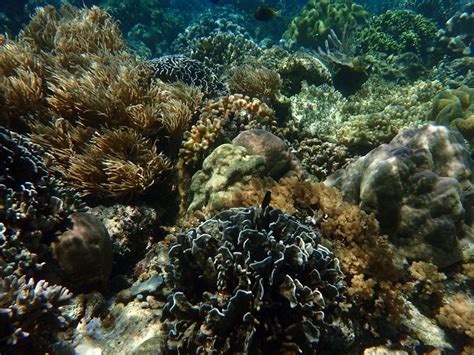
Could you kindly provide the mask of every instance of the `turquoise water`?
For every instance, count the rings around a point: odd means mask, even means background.
[[[354,1],[346,0],[182,0],[24,1],[2,0],[0,4],[0,354],[428,354],[474,354],[473,250],[474,192],[473,184],[474,104],[474,2],[447,0]]]

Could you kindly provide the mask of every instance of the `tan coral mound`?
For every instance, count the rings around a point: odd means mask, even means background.
[[[184,133],[191,125],[191,117],[201,104],[202,96],[199,90],[180,84],[167,84],[157,81],[151,82],[152,71],[127,51],[117,24],[108,13],[97,7],[77,9],[69,5],[65,5],[58,10],[50,6],[38,9],[35,15],[16,41],[6,40],[0,48],[0,102],[5,108],[0,113],[0,123],[17,130],[31,132],[34,141],[48,148],[54,158],[50,165],[52,170],[61,172],[65,180],[78,189],[84,195],[98,194],[103,196],[124,197],[145,192],[152,186],[163,182],[172,167],[169,158],[176,157]]]

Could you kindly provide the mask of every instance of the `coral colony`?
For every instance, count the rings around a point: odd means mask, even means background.
[[[473,193],[474,101],[474,2],[458,0],[286,0],[137,0],[3,0],[0,6],[0,353],[155,354],[474,354],[474,197]]]

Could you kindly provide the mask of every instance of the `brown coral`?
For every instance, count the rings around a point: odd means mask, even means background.
[[[229,88],[232,93],[237,93],[264,100],[270,99],[275,96],[282,84],[279,74],[277,72],[261,66],[260,67],[248,64],[235,67],[231,71],[229,81]]]
[[[474,305],[472,300],[463,295],[458,293],[446,304],[440,308],[439,312],[436,318],[442,326],[452,329],[458,333],[463,334],[472,339],[474,338]]]
[[[184,139],[180,153],[180,157],[185,165],[192,166],[201,161],[205,156],[209,149],[215,146],[219,140],[223,138],[224,128],[229,140],[237,136],[240,131],[255,128],[263,128],[269,130],[275,129],[275,115],[272,109],[260,100],[239,94],[236,94],[223,97],[217,100],[208,102],[206,106],[202,109],[198,122],[188,131],[184,135]]]

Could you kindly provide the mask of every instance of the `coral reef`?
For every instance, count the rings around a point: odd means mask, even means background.
[[[5,343],[12,345],[24,339],[28,342],[32,342],[32,348],[39,350],[44,345],[43,340],[66,323],[59,308],[71,298],[71,294],[61,286],[50,286],[42,277],[52,276],[56,269],[50,253],[50,243],[56,233],[60,233],[64,227],[67,217],[72,213],[83,208],[82,201],[71,191],[64,188],[48,174],[43,159],[44,151],[38,146],[33,144],[26,138],[0,127],[0,280],[0,351],[3,352]]]
[[[180,53],[204,63],[220,75],[229,68],[243,62],[244,56],[257,56],[261,50],[243,27],[232,21],[224,18],[215,17],[212,13],[206,12],[192,24],[186,28],[184,32],[179,35],[172,48],[175,53]]]
[[[400,54],[406,52],[412,52],[422,56],[426,56],[430,47],[434,42],[437,30],[436,24],[432,21],[422,15],[406,10],[391,10],[383,14],[373,18],[367,26],[360,30],[357,34],[357,40],[360,44],[360,50],[363,52],[380,52],[388,54]]]
[[[398,134],[389,144],[378,147],[343,170],[337,172],[326,180],[326,184],[337,187],[343,191],[346,200],[359,205],[366,212],[375,212],[383,233],[389,234],[399,251],[412,260],[430,261],[442,268],[462,260],[458,241],[465,236],[466,231],[464,225],[469,226],[472,221],[471,158],[465,148],[446,127],[429,125],[418,129],[407,129]]]
[[[317,136],[322,139],[339,143],[344,145],[356,152],[364,153],[380,144],[389,142],[402,128],[421,126],[427,122],[426,114],[432,98],[442,89],[438,81],[419,81],[401,86],[380,79],[370,78],[357,93],[346,99],[339,92],[328,86],[324,85],[318,87],[310,86],[304,88],[300,94],[291,97],[291,110],[292,120],[297,126],[301,132],[305,132],[311,137]]]
[[[177,243],[171,247],[167,281],[174,289],[163,310],[164,329],[167,333],[164,348],[170,351],[201,352],[211,349],[220,351],[265,352],[283,351],[296,352],[313,352],[317,349],[344,349],[351,338],[345,338],[337,322],[339,316],[337,301],[342,298],[343,283],[338,261],[329,250],[321,245],[319,237],[308,227],[277,209],[269,207],[266,201],[260,208],[236,209],[227,210],[186,233],[177,235]]]
[[[64,180],[76,187],[85,195],[108,196],[124,198],[140,194],[164,182],[172,167],[168,157],[176,157],[183,132],[189,127],[192,114],[200,103],[200,96],[195,89],[188,88],[182,84],[166,84],[155,80],[151,83],[152,69],[124,51],[124,44],[117,25],[107,13],[96,7],[80,10],[65,4],[59,11],[51,7],[40,8],[16,41],[10,41],[0,48],[2,84],[0,99],[8,109],[1,111],[0,122],[14,128],[34,131],[32,139],[50,150],[57,162],[50,167],[64,176]]]
[[[202,170],[193,175],[190,186],[190,190],[192,201],[187,209],[192,210],[200,209],[215,210],[219,210],[225,207],[226,195],[235,191],[238,191],[242,181],[248,180],[252,177],[257,176],[265,176],[267,173],[267,168],[266,161],[262,156],[249,154],[244,147],[231,144],[223,144],[215,149],[203,162]]]
[[[459,131],[469,143],[473,143],[474,133],[474,89],[467,87],[461,87],[454,90],[449,89],[441,92],[433,99],[432,109],[429,115],[430,120],[442,125],[448,126],[450,129]]]
[[[326,39],[331,30],[335,31],[338,36],[342,34],[343,31],[356,29],[358,26],[366,23],[368,18],[368,14],[361,5],[356,4],[349,0],[324,0],[320,1],[311,1],[306,4],[299,15],[293,19],[283,37],[290,47],[300,46],[302,45],[311,48],[316,49],[323,46]]]
[[[224,90],[222,82],[221,84],[216,75],[202,63],[197,60],[181,55],[169,55],[147,61],[152,68],[153,72],[153,79],[159,79],[169,83],[180,82],[197,87],[207,96],[215,96]]]
[[[78,289],[96,284],[105,289],[108,282],[112,269],[112,243],[107,230],[102,222],[96,217],[90,214],[77,212],[69,216],[73,224],[72,229],[66,231],[61,235],[52,244],[52,253],[54,258],[60,267],[62,276],[72,288]]]
[[[446,29],[442,29],[439,34],[439,42],[446,50],[450,55],[455,57],[472,55],[474,48],[474,5],[472,2],[467,4],[450,18],[446,23]]]
[[[242,131],[246,129],[259,128],[270,130],[274,129],[275,125],[275,115],[273,111],[269,106],[257,99],[238,94],[221,97],[220,99],[207,102],[206,106],[202,108],[201,113],[197,122],[189,131],[185,132],[182,147],[180,150],[180,156],[185,165],[190,166],[197,165],[213,147],[226,138],[229,142]]]
[[[300,160],[303,167],[306,171],[321,180],[323,180],[334,172],[347,166],[353,159],[348,149],[343,145],[322,140],[318,138],[306,138],[294,144],[295,153],[296,157]]]
[[[252,129],[241,132],[238,136],[232,140],[232,144],[245,147],[249,155],[258,155],[263,156],[266,162],[269,176],[275,179],[279,179],[281,177],[297,164],[294,158],[290,153],[287,144],[280,138],[271,133],[271,132],[260,129]]]
[[[230,76],[228,82],[230,93],[237,94],[242,94],[250,97],[254,97],[264,101],[272,98],[276,95],[282,84],[279,74],[276,72],[264,67],[258,67],[247,64],[243,64],[234,68],[230,72]]]
[[[65,288],[57,285],[51,286],[46,281],[42,280],[35,282],[33,278],[27,279],[25,275],[19,278],[14,275],[0,278],[0,349],[8,350],[2,343],[6,341],[7,345],[15,345],[20,341],[31,336],[33,343],[40,342],[37,337],[44,337],[55,330],[66,327],[66,320],[61,313],[60,307],[68,303],[73,295]]]

